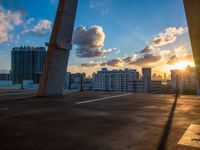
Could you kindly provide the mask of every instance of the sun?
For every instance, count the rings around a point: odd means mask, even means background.
[[[183,70],[188,66],[194,66],[194,63],[190,62],[179,62],[175,63],[172,67],[172,69],[178,69]]]

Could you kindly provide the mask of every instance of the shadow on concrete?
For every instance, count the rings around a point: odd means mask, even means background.
[[[167,121],[165,126],[160,140],[159,143],[157,150],[165,150],[166,148],[166,146],[170,132],[172,124],[172,123],[174,116],[175,108],[176,110],[177,101],[179,97],[178,95],[175,95],[175,97],[170,113]]]

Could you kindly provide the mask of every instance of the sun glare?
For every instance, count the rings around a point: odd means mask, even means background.
[[[177,62],[179,63],[175,63],[172,67],[172,69],[178,69],[182,70],[186,68],[188,66],[194,66],[194,63],[190,62]]]

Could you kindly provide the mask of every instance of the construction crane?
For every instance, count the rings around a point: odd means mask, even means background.
[[[53,28],[50,40],[48,44],[47,43],[48,48],[47,55],[45,61],[43,72],[41,76],[38,92],[38,96],[39,96],[62,95],[64,86],[64,78],[66,71],[68,63],[69,54],[72,47],[72,43],[71,45],[73,31],[75,19],[77,6],[78,4],[78,0],[60,0],[59,3]]]

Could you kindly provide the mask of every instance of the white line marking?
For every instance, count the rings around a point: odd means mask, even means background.
[[[7,96],[16,95],[29,94],[35,94],[37,92],[23,92],[19,93],[12,93],[4,94],[0,94],[0,96]]]
[[[132,95],[132,93],[128,93],[128,94],[117,95],[108,97],[101,98],[90,100],[80,102],[76,102],[76,104],[79,104],[77,105],[82,104],[83,104],[92,102],[104,100],[114,98],[125,96]]]

